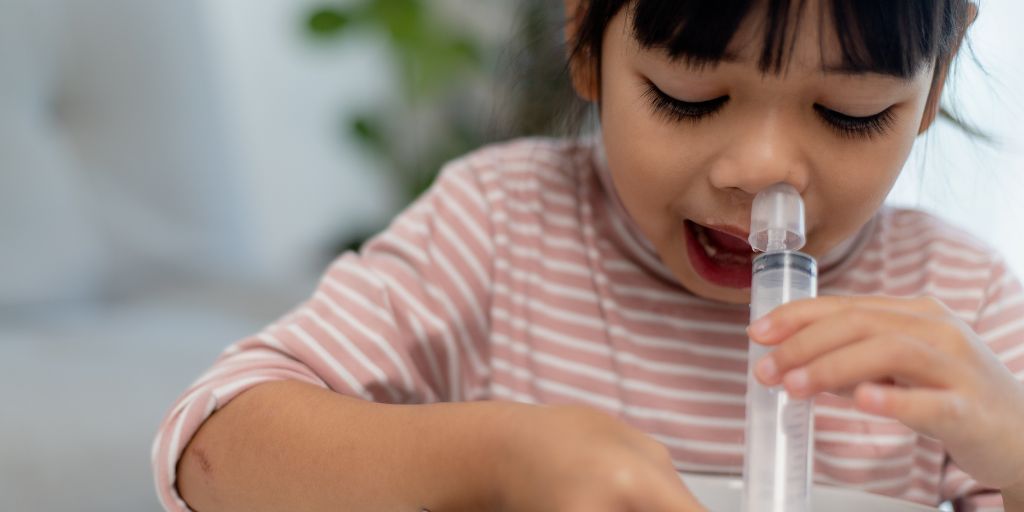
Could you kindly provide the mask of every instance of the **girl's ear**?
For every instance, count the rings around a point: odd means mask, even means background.
[[[967,21],[958,37],[956,46],[945,61],[937,63],[925,108],[918,134],[922,134],[932,126],[940,110],[940,102],[950,66],[958,52],[968,29],[976,20],[978,13],[978,6],[973,2],[968,2],[967,11]]]
[[[588,102],[599,102],[599,82],[596,71],[597,67],[589,48],[583,47],[581,52],[576,52],[575,44],[583,14],[582,10],[585,0],[564,0],[566,17],[565,34],[570,73],[574,90],[579,97]]]

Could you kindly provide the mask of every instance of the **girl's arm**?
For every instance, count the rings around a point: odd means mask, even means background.
[[[199,512],[281,510],[326,511],[458,511],[501,510],[512,511],[619,512],[630,509],[657,512],[695,512],[704,511],[682,483],[664,446],[609,414],[579,406],[541,406],[509,402],[473,402],[424,405],[385,405],[349,398],[304,383],[280,382],[253,387],[207,421],[188,446],[178,469],[180,494]]]
[[[495,420],[500,417],[501,404],[486,402],[421,405],[388,405],[362,401],[300,382],[274,382],[253,387],[208,419],[186,449],[178,468],[178,490],[187,503],[198,512],[219,511],[302,510],[306,511],[367,510],[494,510],[490,489],[495,461],[489,457]]]
[[[349,466],[353,463],[322,455],[346,450],[337,443],[362,443],[365,431],[380,430],[397,439],[399,425],[417,426],[407,423],[378,425],[384,410],[405,421],[407,411],[450,410],[442,407],[390,408],[366,403],[419,404],[474,400],[486,395],[488,338],[487,312],[490,296],[491,233],[489,207],[473,161],[463,159],[446,166],[432,187],[359,253],[345,253],[328,268],[310,299],[259,333],[228,347],[212,366],[173,405],[158,430],[151,457],[159,498],[166,511],[185,512],[190,507],[179,495],[177,469],[185,448],[201,429],[213,439],[195,444],[203,452],[220,454],[206,476],[220,494],[233,495],[227,488],[228,482],[243,485],[241,492],[251,492],[247,482],[219,479],[217,471],[235,460],[247,461],[240,473],[228,473],[233,478],[245,478],[249,472],[264,471],[261,484],[271,480],[266,472],[280,467],[278,486],[291,492],[316,479],[308,473],[331,464]],[[236,399],[271,381],[297,381],[362,402],[291,387],[258,392],[231,411],[219,414]],[[204,424],[215,412],[219,425],[207,431]],[[368,445],[365,452],[350,448],[357,459],[376,452]],[[264,461],[246,458],[266,453],[278,458]],[[344,474],[325,470],[320,478],[333,478]],[[199,500],[206,496],[200,487],[191,487]],[[304,469],[303,463],[315,460],[318,467]],[[442,435],[439,430],[419,437]],[[219,452],[222,440],[229,451]],[[336,493],[353,490],[338,486]],[[193,463],[203,459],[191,453]]]

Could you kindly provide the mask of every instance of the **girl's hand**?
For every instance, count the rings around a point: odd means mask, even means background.
[[[560,511],[567,512],[687,512],[704,510],[680,480],[666,448],[652,438],[605,413],[581,406],[542,406],[510,404],[498,418],[500,434],[496,463],[499,509],[506,512]]]
[[[1024,485],[1024,388],[976,334],[943,305],[933,298],[903,299],[880,297],[822,297],[785,304],[751,325],[748,331],[754,341],[778,347],[754,366],[757,378],[767,385],[783,384],[792,397],[804,398],[820,392],[832,392],[852,397],[858,409],[868,413],[893,418],[923,434],[940,440],[959,467],[984,485],[1000,489]]]

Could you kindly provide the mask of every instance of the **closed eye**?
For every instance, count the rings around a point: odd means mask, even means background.
[[[709,117],[719,112],[729,99],[728,95],[701,102],[689,102],[672,97],[661,90],[651,81],[647,80],[643,97],[649,101],[655,115],[660,116],[672,122],[681,122],[685,121],[696,122]]]
[[[855,138],[862,137],[869,138],[884,135],[893,127],[895,119],[892,106],[875,115],[860,117],[852,116],[835,111],[815,103],[814,108],[820,118],[840,136],[846,138]]]

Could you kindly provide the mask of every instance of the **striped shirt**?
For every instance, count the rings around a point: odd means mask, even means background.
[[[734,475],[743,471],[748,306],[723,304],[696,297],[682,288],[631,223],[607,178],[599,146],[584,140],[523,139],[482,149],[447,165],[431,188],[359,252],[342,254],[327,270],[311,298],[260,333],[231,345],[173,406],[157,433],[152,456],[159,497],[167,511],[189,510],[175,489],[175,467],[184,447],[208,417],[240,393],[262,382],[285,379],[299,380],[373,402],[406,403],[495,399],[548,404],[584,404],[613,414],[665,444],[679,470]],[[962,232],[918,211],[882,208],[856,236],[823,259],[819,295],[935,296],[969,324],[1019,379],[1024,377],[1024,296],[1020,283],[993,250]],[[814,480],[932,505],[951,498],[958,510],[1001,509],[1000,494],[979,485],[950,461],[941,444],[895,421],[858,412],[847,399],[825,393],[816,397]]]

